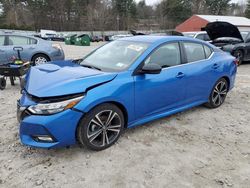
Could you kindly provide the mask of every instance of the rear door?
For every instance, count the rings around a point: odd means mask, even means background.
[[[209,46],[198,43],[192,42],[182,42],[183,48],[185,52],[186,56],[186,61],[187,61],[185,66],[186,70],[187,92],[187,99],[186,101],[188,104],[203,101],[208,99],[210,92],[211,89],[216,81],[216,78],[218,78],[218,75],[216,74],[216,70],[220,68],[220,64],[218,63],[213,62],[212,58],[210,57],[213,55],[213,51]]]
[[[23,49],[24,50],[20,52],[21,58],[22,60],[26,61],[30,61],[34,52],[36,48],[37,40],[29,37],[21,36],[9,35],[8,38],[8,42],[7,49],[8,47],[7,54],[6,54],[8,58],[14,57],[18,57],[18,56],[17,52],[13,50],[15,46],[16,47],[22,47]]]
[[[8,63],[7,62],[6,50],[5,41],[5,36],[4,35],[0,35],[0,64]]]

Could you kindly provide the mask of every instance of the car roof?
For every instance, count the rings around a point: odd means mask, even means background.
[[[12,33],[0,33],[1,36],[16,36],[27,37],[36,38],[34,36],[26,34],[22,34]]]
[[[129,41],[138,42],[151,43],[161,43],[175,41],[191,41],[200,43],[204,44],[208,44],[200,40],[191,38],[190,37],[180,36],[153,36],[147,35],[143,35],[141,36],[128,37],[119,39],[117,40],[122,41]],[[210,46],[209,43],[208,45]]]

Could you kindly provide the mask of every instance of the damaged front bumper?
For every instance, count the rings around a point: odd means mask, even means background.
[[[76,132],[77,126],[79,121],[83,115],[83,113],[77,110],[72,109],[68,109],[62,112],[56,114],[48,115],[34,115],[28,110],[28,106],[34,104],[34,102],[30,100],[30,98],[24,93],[20,101],[18,101],[17,110],[17,117],[20,123],[20,130],[19,130],[21,142],[26,145],[34,147],[45,148],[52,148],[63,147],[76,144]]]

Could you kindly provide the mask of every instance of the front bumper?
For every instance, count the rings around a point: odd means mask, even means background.
[[[22,143],[33,147],[48,148],[55,148],[68,146],[76,143],[76,132],[77,126],[79,121],[83,115],[83,113],[77,111],[71,110],[67,110],[60,113],[52,115],[47,116],[35,115],[26,114],[25,116],[21,117],[20,128],[20,138]],[[52,141],[42,141],[36,138],[39,136],[42,137],[48,137],[52,138]],[[21,115],[20,111],[18,114]]]

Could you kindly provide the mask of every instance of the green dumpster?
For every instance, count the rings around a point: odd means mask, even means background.
[[[75,40],[75,45],[80,46],[90,46],[90,39],[89,35],[85,34],[80,34],[82,35],[78,35]]]
[[[67,45],[71,45],[75,43],[75,39],[77,35],[76,34],[72,34],[65,37],[65,44]]]

